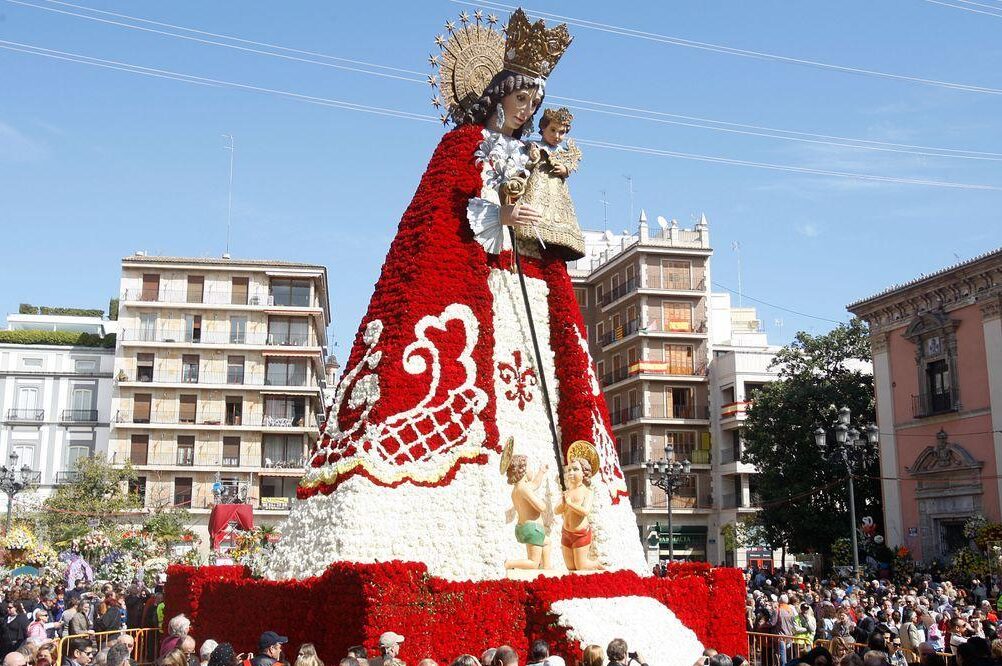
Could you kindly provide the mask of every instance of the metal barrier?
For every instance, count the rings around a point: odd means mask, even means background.
[[[57,640],[54,658],[54,664],[62,664],[65,658],[70,658],[68,644],[73,638],[85,638],[90,640],[98,651],[107,646],[121,634],[127,634],[133,637],[134,641],[131,657],[136,666],[153,666],[158,656],[161,630],[157,628],[143,628],[139,629],[126,629],[104,632],[95,632],[65,636]]]
[[[782,663],[801,657],[814,647],[823,647],[833,654],[836,666],[839,660],[848,653],[855,652],[861,656],[869,648],[866,644],[836,639],[820,639],[812,642],[788,636],[755,632],[748,632],[748,659],[752,666],[778,666]],[[920,655],[909,650],[902,650],[909,664],[916,664],[920,662]],[[946,652],[937,652],[939,656],[943,657],[948,666],[956,666],[954,655]],[[785,660],[781,659],[785,648]]]

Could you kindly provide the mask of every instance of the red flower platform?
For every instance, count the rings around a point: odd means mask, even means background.
[[[194,636],[232,642],[237,651],[255,651],[259,634],[268,629],[290,637],[287,654],[291,662],[303,642],[313,642],[324,661],[335,664],[352,645],[362,644],[374,653],[381,633],[392,630],[405,636],[400,658],[412,665],[425,656],[445,665],[462,653],[480,654],[484,649],[508,643],[524,657],[532,640],[547,639],[553,653],[563,655],[569,664],[581,657],[581,646],[558,624],[552,603],[573,598],[651,597],[670,609],[705,645],[731,655],[746,653],[745,586],[741,571],[698,563],[672,565],[667,578],[641,577],[629,571],[537,578],[531,581],[502,580],[471,582],[454,582],[430,576],[423,564],[398,562],[372,564],[334,563],[320,577],[280,581],[253,579],[244,566],[191,567],[175,565],[169,569],[166,593],[166,618],[182,612],[192,620]]]

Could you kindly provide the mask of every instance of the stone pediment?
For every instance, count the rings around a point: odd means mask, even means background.
[[[906,468],[911,475],[924,475],[963,471],[979,471],[985,463],[975,460],[965,448],[958,444],[949,442],[947,433],[941,429],[936,435],[937,441],[936,445],[926,447],[918,456],[912,466]]]
[[[914,341],[920,339],[925,335],[929,333],[944,333],[953,331],[960,322],[952,319],[940,308],[936,309],[924,312],[915,316],[902,334],[904,338]]]

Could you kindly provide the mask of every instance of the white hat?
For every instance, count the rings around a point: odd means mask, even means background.
[[[389,647],[404,642],[405,637],[390,631],[382,633],[379,639],[379,647]]]

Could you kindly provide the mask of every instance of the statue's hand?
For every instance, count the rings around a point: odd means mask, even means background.
[[[527,204],[509,204],[501,207],[500,218],[502,225],[513,227],[523,227],[538,224],[542,221],[542,215],[537,209]]]
[[[553,165],[553,174],[559,177],[564,178],[569,174],[569,169],[564,165]]]

